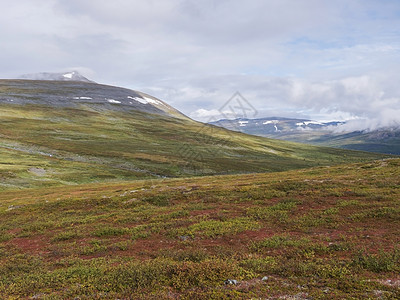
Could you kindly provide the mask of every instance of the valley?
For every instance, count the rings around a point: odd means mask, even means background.
[[[400,159],[392,155],[315,146],[249,135],[194,121],[159,99],[140,92],[88,82],[66,81],[1,80],[0,88],[0,296],[5,299],[246,299],[255,298],[278,299],[369,299],[378,295],[392,300],[400,297],[399,217],[400,213]]]
[[[0,135],[0,189],[50,186],[107,181],[242,173],[271,172],[303,168],[321,165],[332,165],[349,162],[358,162],[391,157],[387,155],[328,148],[268,139],[235,132],[191,120],[164,102],[148,95],[135,91],[92,83],[76,82],[14,80],[2,80],[0,84],[0,116],[1,120]],[[40,174],[31,170],[41,169]]]

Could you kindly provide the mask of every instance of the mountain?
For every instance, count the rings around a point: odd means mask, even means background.
[[[329,122],[321,122],[305,119],[297,119],[274,117],[251,119],[240,118],[232,120],[225,119],[210,123],[214,125],[249,134],[271,138],[301,143],[306,143],[314,145],[324,146],[389,154],[400,155],[400,128],[385,128],[369,131],[339,132],[334,131],[337,127],[346,123],[337,121]]]
[[[69,71],[71,72],[54,73],[46,72],[29,74],[25,74],[20,76],[20,79],[33,80],[42,80],[63,81],[70,81],[89,82],[93,82],[80,74],[76,71]]]
[[[0,80],[0,117],[2,122],[0,128],[0,189],[49,186],[107,181],[187,176],[265,172],[271,172],[350,162],[360,162],[389,156],[292,143],[248,135],[193,121],[161,100],[140,92],[123,88],[87,82],[70,81]]]
[[[23,105],[30,105],[41,106],[49,108],[64,108],[89,110],[98,112],[107,111],[118,111],[123,112],[136,110],[134,111],[173,116],[180,118],[186,118],[183,114],[159,99],[140,92],[122,88],[98,84],[92,82],[82,81],[73,81],[27,80],[0,80],[0,103],[5,104],[9,103]]]
[[[212,122],[210,124],[223,127],[228,129],[261,136],[278,137],[293,134],[298,134],[300,135],[308,131],[312,132],[315,134],[319,132],[324,134],[331,131],[331,128],[338,125],[344,124],[344,122],[321,122],[305,119],[286,118],[278,117],[269,117],[265,118],[251,119],[243,118],[239,118],[231,120],[229,119],[224,119]]]

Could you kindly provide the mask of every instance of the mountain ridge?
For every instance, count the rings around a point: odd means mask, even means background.
[[[266,118],[249,119],[245,118],[229,119],[223,119],[209,123],[211,124],[232,130],[249,134],[270,138],[320,146],[324,146],[389,154],[400,155],[400,128],[396,127],[375,129],[377,130],[354,131],[342,132],[338,130],[340,125],[345,125],[347,121],[317,121],[306,119],[287,118],[277,117],[264,117]]]

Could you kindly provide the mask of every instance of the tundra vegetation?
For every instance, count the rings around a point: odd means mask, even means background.
[[[74,298],[85,299],[249,299],[253,298],[288,299],[400,299],[400,159],[389,159],[371,162],[270,173],[197,177],[191,178],[141,180],[129,182],[93,183],[84,185],[34,188],[22,190],[9,189],[0,193],[0,293],[3,299],[29,298],[42,299]]]

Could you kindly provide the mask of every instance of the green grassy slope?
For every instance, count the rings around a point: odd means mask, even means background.
[[[263,174],[232,175],[178,179],[148,180],[130,182],[5,191],[0,194],[0,295],[2,299],[30,298],[43,299],[169,299],[373,299],[400,299],[400,159],[394,159],[367,163]],[[236,286],[223,284],[226,279],[237,280]]]
[[[311,146],[251,136],[192,121],[188,119],[128,110],[123,111],[105,109],[99,111],[83,104],[78,107],[58,107],[38,105],[19,105],[2,103],[0,107],[0,188],[25,187],[82,183],[95,181],[167,177],[276,171],[302,168],[320,165],[328,165],[382,158],[382,155]]]

